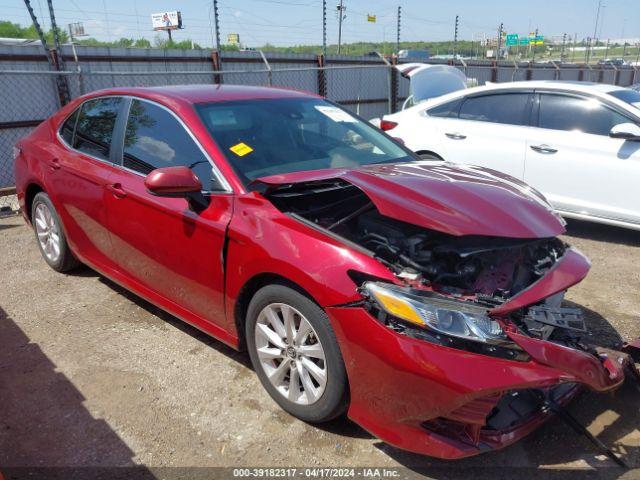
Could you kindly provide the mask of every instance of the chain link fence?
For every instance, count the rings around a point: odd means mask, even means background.
[[[366,119],[374,118],[399,109],[409,94],[409,81],[398,74],[390,65],[373,61],[360,62],[356,65],[330,65],[322,67],[292,66],[273,68],[265,59],[264,63],[244,64],[248,68],[232,70],[233,64],[221,71],[205,70],[198,64],[198,70],[178,69],[173,65],[167,65],[161,70],[156,66],[151,69],[140,64],[126,70],[98,70],[77,68],[73,71],[58,72],[46,70],[46,66],[38,65],[27,70],[0,69],[0,101],[3,107],[0,111],[0,215],[15,211],[17,207],[14,189],[12,148],[18,140],[26,135],[42,121],[57,111],[61,105],[56,76],[61,76],[66,79],[71,99],[94,90],[114,87],[152,86],[191,84],[232,84],[283,87],[316,93],[342,105]],[[628,85],[640,81],[637,68],[616,69],[571,65],[546,64],[542,65],[485,63],[475,65],[458,62],[455,66],[463,71],[473,84],[482,85],[488,82],[507,82],[523,80],[553,80],[590,81],[622,85]]]

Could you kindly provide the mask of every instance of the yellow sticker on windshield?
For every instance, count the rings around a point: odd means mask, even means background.
[[[231,147],[230,146],[230,150],[238,156],[244,156],[252,152],[253,148],[243,142],[241,142]]]

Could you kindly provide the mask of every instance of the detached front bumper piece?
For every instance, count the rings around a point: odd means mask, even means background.
[[[326,309],[339,338],[349,378],[351,401],[348,415],[365,429],[391,445],[420,454],[449,459],[463,458],[510,445],[534,430],[554,415],[554,407],[560,408],[567,403],[585,386],[598,391],[608,391],[620,385],[624,379],[624,368],[634,368],[627,354],[612,351],[602,352],[600,359],[585,352],[542,341],[530,344],[518,337],[517,342],[530,356],[523,361],[509,360],[439,345],[398,333],[381,324],[364,309],[359,307],[332,307]]]

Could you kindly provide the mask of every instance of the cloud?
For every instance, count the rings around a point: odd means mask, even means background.
[[[136,146],[142,150],[155,157],[159,158],[168,163],[175,157],[175,150],[170,147],[166,142],[142,135],[138,139]]]

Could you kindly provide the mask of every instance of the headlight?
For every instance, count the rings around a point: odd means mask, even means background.
[[[392,316],[421,327],[429,329],[442,334],[479,342],[502,341],[507,339],[498,322],[490,318],[486,313],[486,308],[474,305],[469,302],[450,300],[433,293],[412,290],[389,284],[366,282],[363,287],[369,296],[383,311]]]

